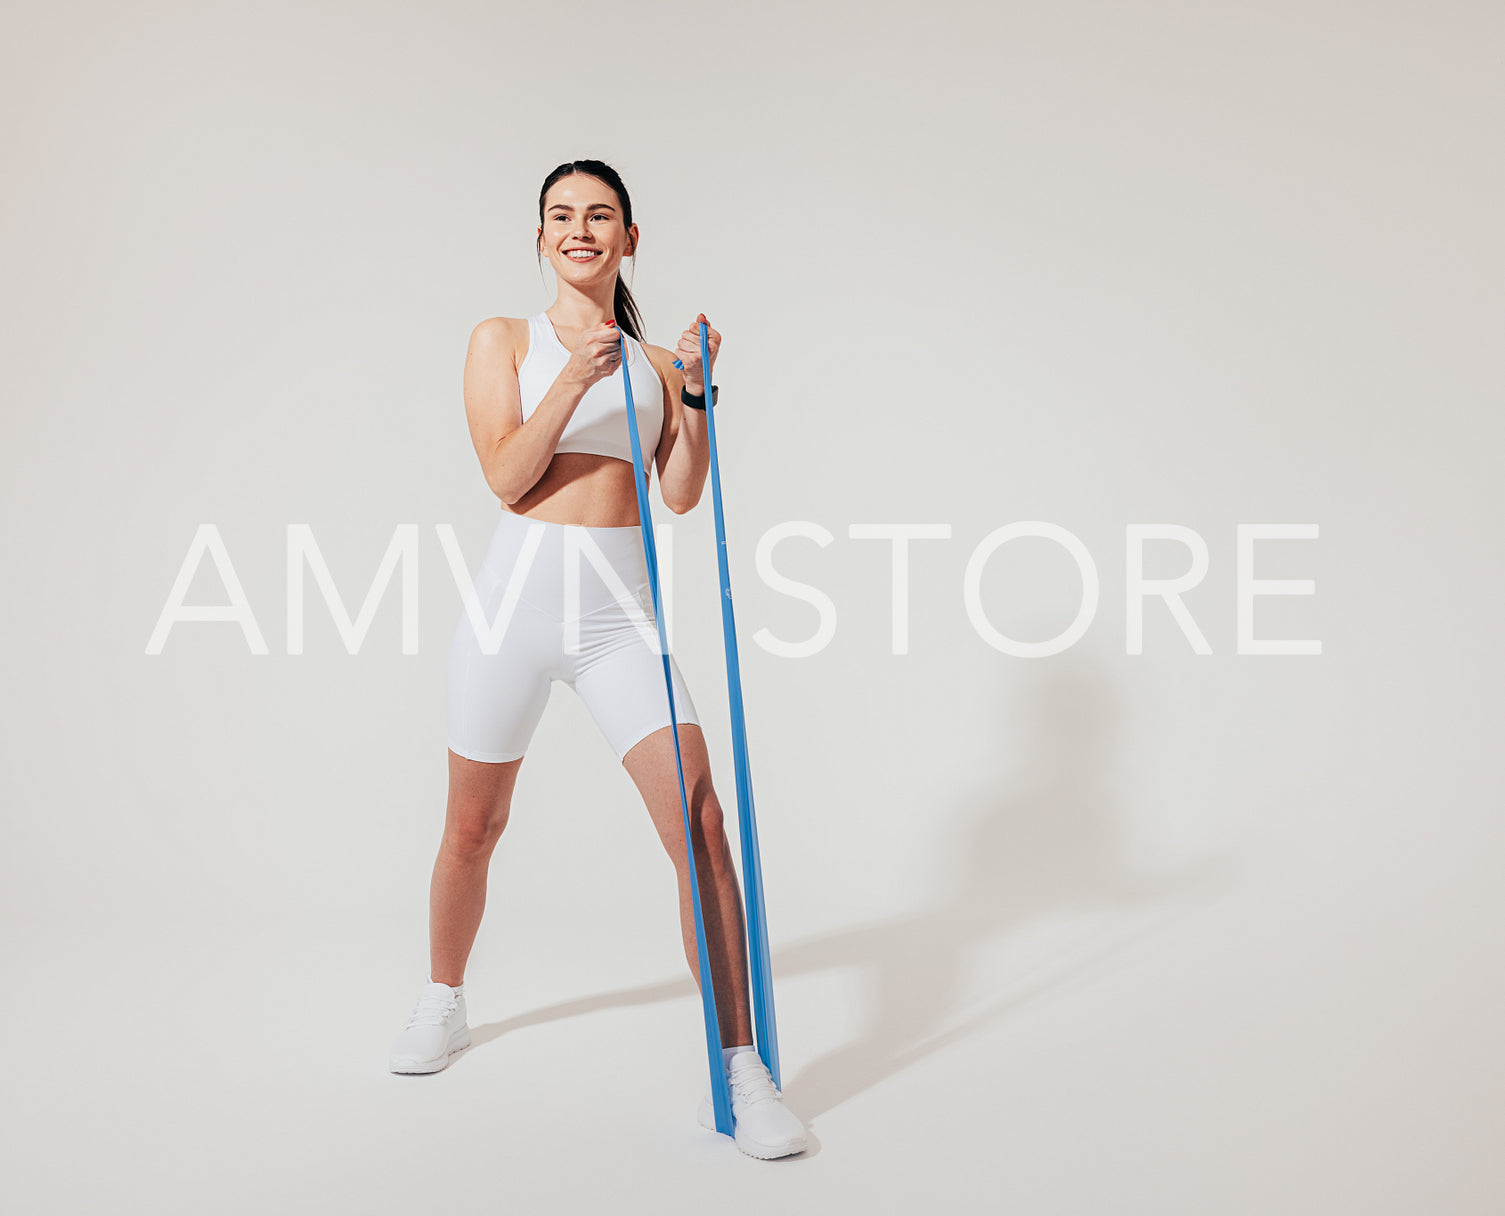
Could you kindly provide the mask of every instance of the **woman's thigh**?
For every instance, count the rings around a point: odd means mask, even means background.
[[[581,654],[574,656],[572,686],[620,762],[649,734],[671,726],[671,716],[662,655],[659,651],[651,602],[633,609],[614,605],[581,618]],[[685,679],[671,653],[669,667],[674,690],[673,717],[680,725],[699,725],[698,713]]]
[[[622,762],[642,797],[660,839],[670,856],[678,860],[683,852],[684,830],[684,807],[680,799],[679,776],[671,730],[666,726],[648,734],[628,751]],[[699,725],[681,723],[678,734],[684,775],[684,785],[693,833],[703,847],[708,829],[719,838],[724,835],[721,807],[713,792],[710,768],[704,735]]]
[[[447,739],[450,751],[464,759],[486,763],[503,763],[522,758],[547,704],[553,679],[562,677],[559,622],[526,601],[518,601],[497,619],[499,592],[480,596],[480,625],[463,608],[451,641],[446,673]]]
[[[445,829],[447,839],[463,850],[487,851],[502,833],[509,819],[511,802],[522,758],[506,762],[478,762],[462,756],[451,750],[448,755],[449,783]]]

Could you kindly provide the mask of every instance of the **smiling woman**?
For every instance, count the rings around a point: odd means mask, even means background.
[[[786,1107],[753,1043],[742,897],[694,703],[673,656],[660,653],[639,513],[627,410],[628,388],[647,474],[656,463],[663,502],[678,514],[698,503],[709,469],[708,422],[700,402],[710,368],[702,368],[699,316],[681,335],[675,352],[644,343],[642,319],[619,270],[641,239],[626,189],[615,170],[598,160],[564,162],[548,175],[540,193],[536,249],[556,271],[557,295],[550,308],[524,318],[491,317],[472,331],[463,377],[467,423],[487,484],[500,501],[501,515],[452,638],[447,667],[448,806],[430,892],[430,971],[412,1015],[391,1050],[390,1069],[400,1073],[435,1073],[469,1044],[462,976],[483,914],[490,858],[507,822],[518,771],[555,681],[565,682],[581,699],[637,788],[676,871],[683,945],[692,976],[700,983],[698,942],[685,823],[688,819],[723,1053],[728,1066],[737,1147],[753,1156],[779,1157],[805,1149],[805,1127]],[[677,748],[663,676],[666,658],[679,728]],[[578,564],[583,553],[602,583],[589,588]],[[721,335],[708,327],[707,363],[714,366]]]
[[[575,161],[559,166],[546,178],[540,193],[540,226],[536,242],[540,265],[547,246],[553,262],[555,251],[577,263],[608,262],[613,243],[610,234],[619,230],[626,238],[619,260],[595,269],[615,275],[612,312],[619,327],[636,340],[643,340],[643,323],[630,289],[619,275],[620,259],[635,258],[640,233],[632,218],[630,198],[618,173],[600,161]]]
[[[508,512],[576,527],[630,527],[638,522],[636,490],[626,439],[623,391],[615,381],[625,332],[635,399],[653,414],[639,431],[658,471],[662,501],[677,514],[689,510],[700,498],[709,466],[702,416],[682,408],[681,391],[699,392],[699,357],[680,374],[671,351],[643,344],[644,326],[630,290],[620,275],[622,263],[637,253],[640,237],[627,192],[615,170],[599,161],[572,161],[551,171],[540,193],[536,251],[555,271],[558,297],[550,309],[527,318],[493,317],[477,326],[466,361],[466,408],[473,441],[488,484]]]

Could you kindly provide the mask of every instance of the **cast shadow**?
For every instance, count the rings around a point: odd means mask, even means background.
[[[1226,886],[1228,859],[1210,858],[1172,872],[1144,873],[1126,859],[1113,789],[1116,708],[1109,683],[1094,671],[1091,660],[1066,654],[1029,667],[1013,664],[1006,694],[1014,701],[1025,695],[1029,736],[1001,735],[997,751],[928,758],[977,772],[974,789],[947,809],[924,808],[938,823],[937,881],[927,904],[884,920],[779,946],[771,959],[774,980],[853,967],[866,974],[872,992],[866,1023],[855,1037],[780,1079],[787,1103],[806,1123],[934,1053],[973,1037],[1027,1002],[1087,971],[1164,922],[1164,913]],[[971,955],[1042,919],[1064,913],[1088,913],[1113,927],[1083,950],[1080,941],[1050,951],[1046,966],[999,978],[1003,994],[961,1015]],[[528,1026],[610,1009],[681,998],[699,991],[689,976],[553,1004],[472,1030],[474,1046]],[[795,1160],[815,1156],[819,1142],[810,1127],[810,1147]]]

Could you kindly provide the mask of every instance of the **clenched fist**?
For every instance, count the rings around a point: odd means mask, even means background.
[[[582,331],[565,370],[573,377],[588,386],[612,375],[621,364],[621,332],[611,320]]]
[[[706,378],[701,367],[699,322],[708,321],[704,313],[699,313],[693,325],[684,331],[677,345],[676,352],[682,365],[686,392],[693,396],[704,395]],[[707,323],[707,343],[713,372],[721,335]]]

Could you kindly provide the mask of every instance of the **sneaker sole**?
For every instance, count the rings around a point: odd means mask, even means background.
[[[405,1075],[419,1075],[428,1074],[443,1070],[449,1063],[452,1056],[462,1051],[470,1045],[471,1037],[467,1026],[460,1032],[458,1037],[452,1040],[443,1058],[435,1060],[413,1062],[400,1064],[389,1061],[389,1072]]]
[[[740,1134],[740,1125],[734,1120],[734,1141],[739,1150],[745,1154],[760,1159],[771,1159],[803,1152],[807,1146],[807,1139],[803,1138],[785,1145],[768,1145],[753,1140],[751,1136]],[[703,1097],[697,1111],[697,1118],[700,1125],[711,1131],[716,1131],[714,1109],[709,1099]]]

